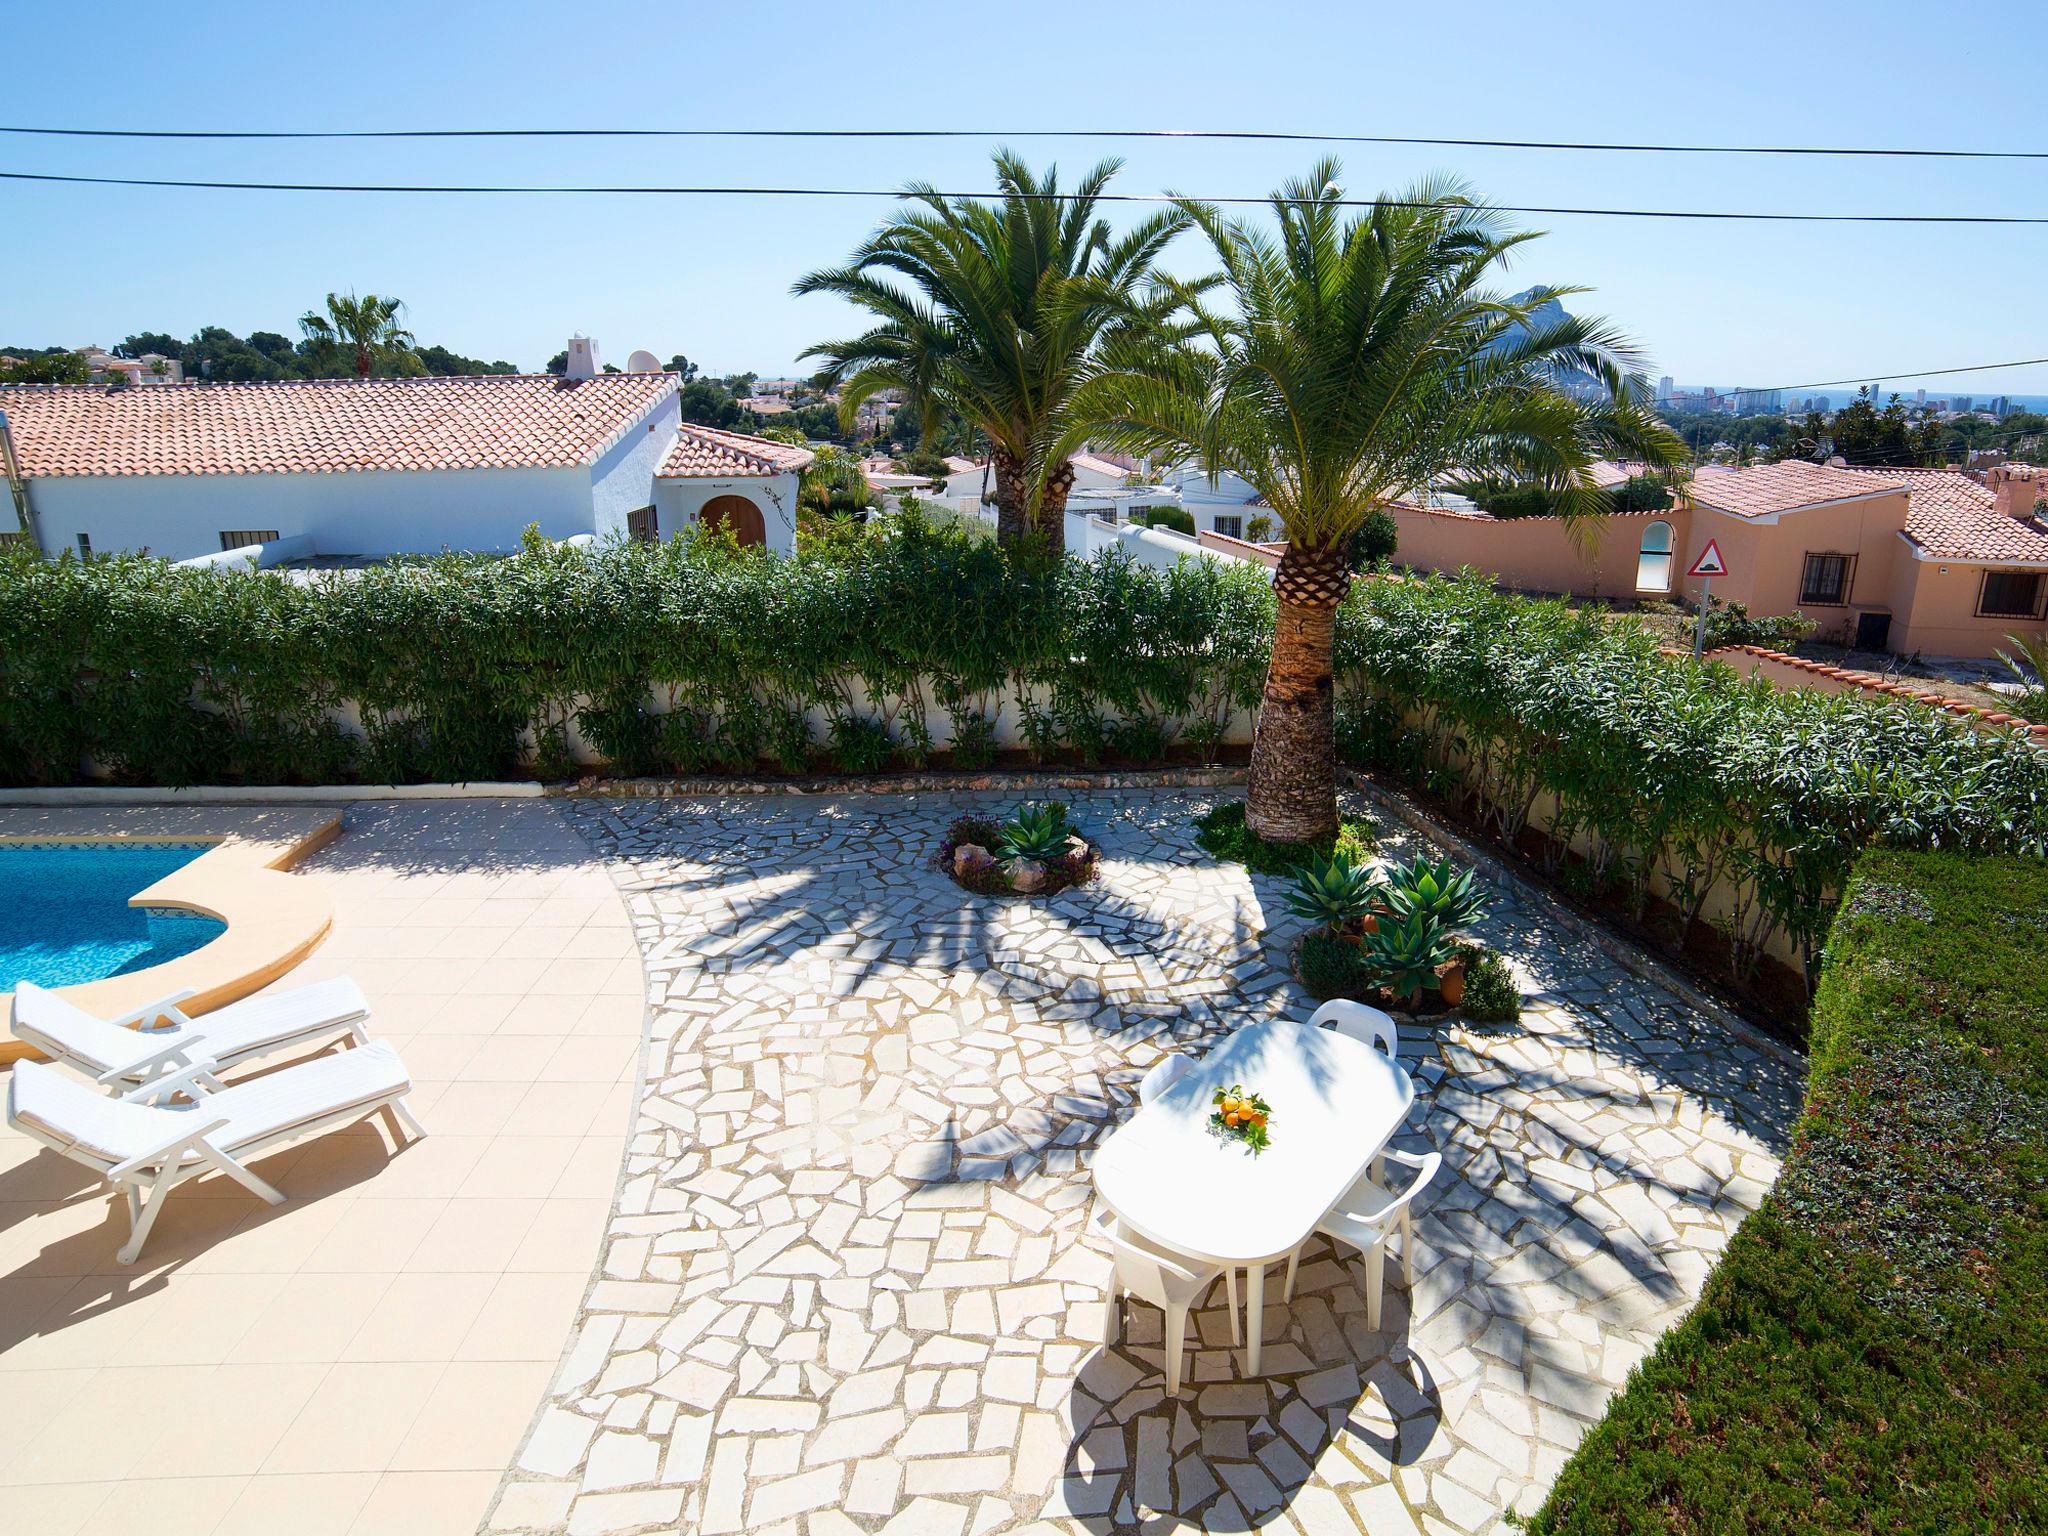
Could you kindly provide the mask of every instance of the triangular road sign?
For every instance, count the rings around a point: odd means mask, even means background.
[[[1717,541],[1710,539],[1698,558],[1687,573],[1691,577],[1707,577],[1727,574],[1727,568],[1719,550]]]

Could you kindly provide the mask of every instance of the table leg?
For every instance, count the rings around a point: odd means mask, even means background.
[[[1247,1375],[1257,1379],[1261,1374],[1264,1298],[1265,1264],[1255,1263],[1247,1267],[1246,1313],[1247,1361]]]

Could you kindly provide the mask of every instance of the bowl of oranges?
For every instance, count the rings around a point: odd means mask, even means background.
[[[1226,1139],[1240,1142],[1256,1155],[1269,1145],[1268,1129],[1271,1107],[1263,1097],[1234,1083],[1230,1088],[1219,1088],[1214,1095],[1215,1108],[1209,1122],[1212,1130]]]

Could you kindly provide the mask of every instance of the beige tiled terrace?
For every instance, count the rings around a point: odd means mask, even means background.
[[[326,943],[277,986],[348,972],[372,1000],[371,1031],[400,1048],[417,1086],[412,1103],[431,1134],[394,1155],[380,1120],[283,1148],[253,1166],[290,1198],[274,1210],[218,1177],[188,1184],[172,1196],[138,1265],[115,1261],[126,1219],[92,1175],[0,1127],[0,1529],[38,1536],[327,1536],[467,1533],[476,1527],[544,1392],[580,1302],[613,1200],[643,1029],[642,971],[626,914],[599,862],[552,805],[538,800],[351,805],[342,836],[301,869],[333,896],[335,925]]]

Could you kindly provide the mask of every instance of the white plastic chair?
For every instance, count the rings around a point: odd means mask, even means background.
[[[1391,1059],[1398,1059],[1398,1033],[1394,1018],[1381,1010],[1349,999],[1332,999],[1321,1005],[1309,1019],[1310,1027],[1332,1027],[1339,1033],[1376,1047]]]
[[[1442,1164],[1441,1153],[1432,1152],[1419,1156],[1388,1148],[1374,1163],[1393,1162],[1415,1170],[1415,1176],[1403,1191],[1395,1195],[1371,1172],[1359,1178],[1317,1226],[1316,1231],[1361,1250],[1367,1271],[1367,1327],[1373,1331],[1379,1329],[1385,1265],[1384,1244],[1391,1229],[1399,1227],[1405,1284],[1412,1286],[1414,1274],[1414,1242],[1412,1228],[1412,1202],[1434,1179]],[[1291,1302],[1300,1252],[1299,1247],[1289,1256],[1282,1298]]]
[[[417,1137],[425,1132],[402,1101],[412,1086],[406,1068],[391,1045],[381,1042],[315,1059],[209,1093],[216,1063],[200,1061],[113,1098],[101,1095],[50,1066],[25,1060],[15,1063],[8,1088],[7,1119],[16,1129],[97,1173],[126,1197],[132,1236],[117,1254],[123,1264],[135,1262],[169,1191],[187,1179],[218,1170],[274,1206],[286,1197],[248,1169],[243,1160],[273,1145],[382,1111],[401,1140],[400,1122]],[[183,1094],[184,1104],[148,1102]]]
[[[1153,1103],[1187,1073],[1191,1064],[1189,1058],[1182,1054],[1174,1053],[1165,1056],[1147,1072],[1137,1088],[1140,1105]]]
[[[360,1046],[368,1041],[363,1025],[370,1008],[358,985],[345,976],[239,1000],[194,1020],[178,1006],[195,995],[189,990],[172,994],[112,1019],[104,1019],[29,981],[16,987],[13,1015],[15,1036],[105,1085],[145,1082],[207,1058],[222,1070],[254,1058],[343,1036]]]
[[[1233,1344],[1242,1343],[1234,1269],[1169,1252],[1124,1229],[1107,1207],[1097,1213],[1096,1226],[1112,1247],[1114,1265],[1106,1308],[1105,1345],[1114,1346],[1120,1337],[1122,1312],[1126,1299],[1133,1295],[1160,1308],[1164,1314],[1165,1378],[1167,1395],[1177,1396],[1181,1385],[1188,1310],[1222,1277],[1225,1281],[1232,1326]]]

